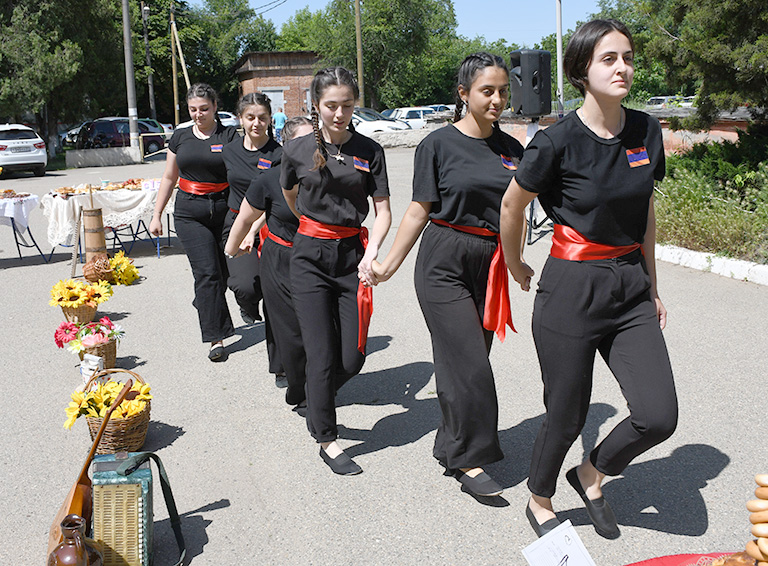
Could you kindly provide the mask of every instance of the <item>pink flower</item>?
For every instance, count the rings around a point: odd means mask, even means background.
[[[83,337],[81,341],[83,346],[87,348],[95,346],[109,342],[108,336],[100,332],[88,335]]]
[[[102,317],[99,321],[99,325],[100,324],[107,327],[107,328],[111,330],[115,327],[114,326],[113,322],[108,318],[110,317],[104,316],[106,317]]]
[[[56,344],[59,348],[63,348],[64,345],[75,339],[78,331],[78,327],[76,324],[67,321],[61,323],[55,332],[54,339]]]

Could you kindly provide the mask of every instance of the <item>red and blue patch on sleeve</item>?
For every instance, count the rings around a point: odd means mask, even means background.
[[[271,161],[264,158],[259,158],[258,164],[257,165],[258,169],[270,169],[272,165]]]
[[[626,152],[630,168],[633,168],[641,166],[650,164],[650,160],[647,151],[645,147],[641,147],[633,149],[627,149]]]
[[[353,157],[353,163],[355,168],[364,172],[370,172],[369,164],[367,160],[357,157]]]

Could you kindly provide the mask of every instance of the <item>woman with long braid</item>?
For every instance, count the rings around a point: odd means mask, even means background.
[[[498,120],[509,98],[509,72],[502,58],[486,53],[477,53],[467,57],[459,68],[455,123],[430,133],[416,148],[412,200],[401,223],[391,250],[380,264],[373,262],[373,271],[378,281],[385,281],[394,274],[420,235],[424,231],[415,267],[416,292],[432,339],[436,385],[442,416],[435,441],[433,454],[449,475],[453,475],[472,493],[482,496],[497,496],[503,490],[481,467],[504,458],[498,440],[498,404],[489,354],[494,331],[503,341],[506,325],[512,326],[505,270],[498,238],[501,198],[514,173],[523,150],[519,142],[499,130]],[[463,105],[468,111],[461,117]]]
[[[360,371],[365,359],[365,347],[372,300],[370,286],[376,283],[370,266],[391,224],[388,183],[384,153],[380,145],[350,128],[354,107],[359,95],[357,83],[349,71],[341,67],[322,69],[315,76],[311,84],[312,112],[314,135],[297,138],[285,143],[280,180],[286,202],[300,220],[298,231],[293,241],[291,261],[291,292],[306,352],[307,425],[312,436],[320,445],[320,456],[334,473],[345,475],[359,474],[362,470],[341,448],[336,441],[338,433],[335,407],[335,392],[341,385]],[[371,197],[376,217],[369,241],[366,229],[360,226],[369,212]]]

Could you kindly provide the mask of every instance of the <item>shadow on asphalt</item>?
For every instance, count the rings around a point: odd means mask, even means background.
[[[238,340],[226,346],[227,355],[240,352],[249,348],[265,340],[266,334],[266,328],[264,322],[258,322],[254,325],[236,327],[234,336],[240,336]]]
[[[436,429],[440,419],[440,409],[434,392],[429,392],[429,398],[417,399],[416,395],[428,384],[433,372],[433,364],[428,362],[415,362],[394,368],[359,375],[348,382],[339,392],[337,399],[337,406],[344,406],[353,404],[370,405],[401,405],[405,411],[389,415],[376,422],[371,430],[354,429],[339,425],[339,437],[346,439],[360,442],[344,451],[352,457],[367,454],[391,447],[402,446],[415,442]]]
[[[147,451],[156,452],[171,445],[186,432],[183,428],[158,421],[151,420],[149,423],[146,440],[142,448],[143,451]]]
[[[189,564],[193,558],[203,553],[204,546],[208,543],[209,539],[206,532],[207,527],[211,525],[213,521],[203,517],[203,513],[228,508],[231,504],[228,499],[222,499],[203,507],[180,514],[182,532],[186,546],[186,553],[184,564]],[[175,564],[178,560],[179,552],[169,519],[165,519],[154,524],[154,564]],[[163,506],[162,498],[156,496],[155,507]],[[169,482],[173,487],[174,478],[169,476]]]

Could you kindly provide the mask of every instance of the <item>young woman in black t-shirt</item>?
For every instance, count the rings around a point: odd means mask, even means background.
[[[532,329],[542,371],[546,416],[534,445],[528,486],[532,494],[525,513],[539,537],[559,525],[551,503],[560,469],[569,449],[582,430],[589,408],[595,352],[599,352],[617,379],[631,414],[614,428],[583,463],[569,471],[565,477],[584,502],[597,532],[608,539],[621,535],[614,514],[602,495],[601,485],[606,475],[619,475],[634,458],[672,435],[677,423],[677,401],[670,363],[662,334],[668,316],[657,294],[654,248],[655,244],[654,182],[663,179],[665,164],[661,131],[658,121],[643,113],[623,108],[620,102],[628,95],[632,81],[634,45],[626,26],[614,20],[595,20],[579,28],[569,42],[565,56],[565,75],[586,97],[581,108],[534,136],[504,197],[502,212],[502,241],[517,242],[524,228],[519,214],[536,195],[555,225],[551,253],[542,272],[535,300]],[[523,290],[528,290],[533,272],[513,248],[505,248],[508,268]]]
[[[261,93],[250,93],[241,97],[237,105],[237,113],[240,118],[245,135],[242,139],[237,139],[224,147],[222,155],[226,167],[229,185],[228,210],[223,231],[223,242],[226,243],[228,235],[249,185],[254,178],[279,165],[283,149],[272,137],[271,116],[271,105],[268,97]],[[236,262],[228,258],[227,265],[229,272],[228,285],[235,295],[244,322],[251,324],[260,319],[259,306],[262,294],[259,278],[259,255],[254,253]],[[258,239],[258,227],[254,225],[245,238],[246,245],[254,246]]]
[[[281,171],[281,183],[286,201],[300,221],[291,256],[291,292],[307,357],[306,373],[307,423],[310,433],[321,446],[320,455],[335,474],[349,475],[360,473],[362,469],[338,446],[335,404],[335,391],[362,368],[371,306],[371,288],[362,286],[374,283],[371,265],[390,226],[389,190],[383,149],[376,142],[349,129],[355,104],[359,94],[356,81],[347,69],[337,67],[320,70],[314,77],[311,88],[314,135],[297,138],[285,143]],[[369,211],[371,197],[376,217],[368,242],[366,229],[360,226]]]
[[[432,339],[436,384],[442,415],[433,450],[434,457],[469,490],[477,495],[494,497],[503,490],[481,467],[504,458],[498,440],[498,404],[489,354],[494,330],[503,341],[506,325],[512,326],[506,275],[498,239],[501,198],[515,170],[523,151],[521,144],[500,130],[498,120],[507,104],[509,95],[509,72],[502,58],[486,53],[477,53],[466,58],[460,67],[455,123],[430,133],[419,145],[415,154],[413,199],[401,223],[391,250],[380,264],[372,263],[377,281],[384,281],[393,275],[424,229],[414,274],[417,294]],[[464,104],[467,108],[466,116],[459,119]]]
[[[252,226],[259,224],[259,220],[266,216],[266,229],[261,229],[260,270],[265,312],[275,343],[278,360],[286,374],[287,389],[285,399],[288,404],[299,405],[305,400],[305,384],[306,358],[299,325],[294,309],[290,291],[291,281],[290,260],[293,240],[299,225],[298,220],[286,203],[280,185],[280,166],[271,169],[253,179],[241,204],[239,212],[231,228],[225,248],[225,254],[238,257],[250,252],[250,247],[254,243],[246,241]],[[283,139],[288,140],[312,133],[312,124],[307,118],[294,118],[285,123],[283,130]],[[241,259],[233,259],[234,264]]]
[[[222,233],[227,207],[228,188],[227,173],[222,157],[223,146],[238,137],[236,128],[222,126],[217,117],[216,92],[208,85],[199,82],[190,88],[186,98],[189,112],[194,124],[190,127],[176,130],[169,143],[166,164],[149,230],[155,236],[162,235],[161,215],[177,182],[179,187],[174,206],[174,223],[177,235],[188,257],[195,282],[195,297],[193,303],[198,313],[203,342],[210,342],[209,360],[222,361],[227,356],[222,341],[235,333],[225,296],[226,289],[227,269],[223,250]]]

